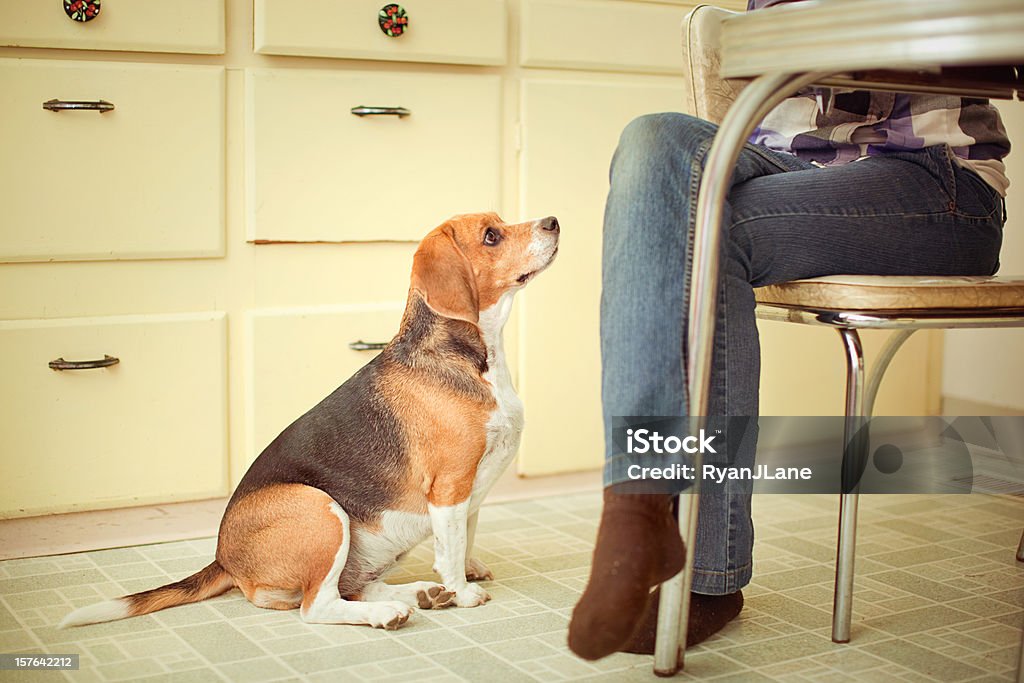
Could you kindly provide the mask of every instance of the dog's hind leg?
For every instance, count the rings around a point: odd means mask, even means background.
[[[382,581],[376,581],[365,586],[359,595],[357,599],[369,602],[399,601],[408,605],[422,609],[440,609],[450,606],[454,603],[455,593],[447,590],[443,585],[434,582],[420,581],[402,584],[388,584]]]
[[[412,609],[404,602],[355,602],[342,599],[339,593],[339,580],[348,558],[351,540],[349,516],[329,495],[320,489],[298,484],[289,484],[270,487],[253,492],[229,509],[222,524],[217,555],[248,599],[258,606],[282,609],[298,606],[304,622],[364,624],[393,630],[407,621]]]
[[[411,607],[405,603],[396,601],[382,602],[359,602],[342,599],[339,592],[339,580],[348,557],[351,535],[351,529],[348,516],[341,507],[331,499],[330,510],[339,521],[338,547],[335,557],[325,572],[316,572],[304,589],[304,596],[300,612],[304,621],[308,623],[334,623],[365,624],[389,630],[396,629],[407,621],[412,611]]]

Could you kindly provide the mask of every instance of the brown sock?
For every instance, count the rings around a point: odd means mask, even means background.
[[[742,592],[738,591],[732,594],[720,595],[708,595],[691,593],[687,637],[687,647],[691,647],[705,640],[720,630],[740,613],[744,602]],[[620,651],[638,654],[653,654],[654,650],[660,592],[660,587],[652,593],[646,607],[646,612],[626,646]]]
[[[685,552],[672,511],[672,497],[664,494],[639,494],[619,493],[608,487],[604,493],[604,505],[588,584],[573,613],[569,629],[568,642],[571,650],[584,659],[593,660],[612,654],[625,646],[645,615],[650,589],[681,571],[685,558]]]

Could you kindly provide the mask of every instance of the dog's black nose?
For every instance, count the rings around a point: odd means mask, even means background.
[[[557,233],[560,231],[560,227],[557,218],[553,216],[551,216],[541,220],[540,226],[543,230],[552,232]]]

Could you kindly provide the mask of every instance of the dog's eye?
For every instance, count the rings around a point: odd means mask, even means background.
[[[487,246],[496,246],[501,241],[502,237],[500,233],[493,228],[487,228],[484,235],[483,244]]]

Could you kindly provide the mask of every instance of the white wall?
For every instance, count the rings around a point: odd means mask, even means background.
[[[943,362],[943,395],[963,400],[1000,406],[1024,411],[1024,329],[1005,329],[1001,330],[952,330],[946,332]],[[1012,180],[1007,199],[1008,220],[1005,227],[999,275],[1024,275],[1024,102],[998,102],[1014,150],[1006,160],[1008,177]]]

